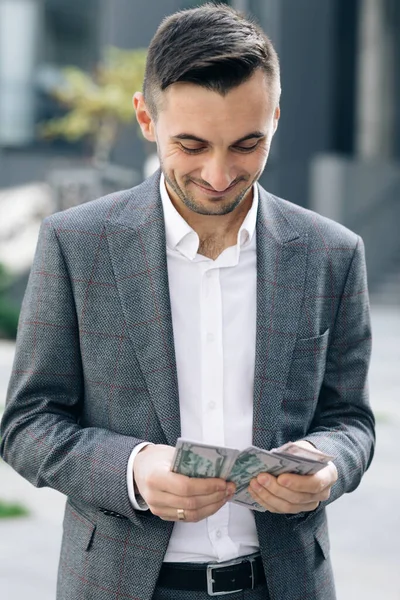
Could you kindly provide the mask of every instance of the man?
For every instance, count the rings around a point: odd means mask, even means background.
[[[279,118],[279,62],[270,41],[260,29],[226,6],[207,5],[172,15],[161,24],[150,45],[143,93],[134,94],[134,107],[145,139],[156,142],[162,170],[139,186],[45,219],[21,315],[16,357],[2,429],[2,456],[35,486],[50,486],[68,495],[58,581],[58,599],[204,599],[223,592],[233,600],[332,600],[335,596],[330,560],[325,508],[328,503],[356,488],[373,455],[374,425],[365,384],[370,350],[370,330],[362,240],[341,226],[269,194],[256,183],[264,168]],[[177,436],[241,449],[253,444],[268,450],[289,441],[334,455],[334,460],[314,476],[260,474],[250,482],[249,492],[267,511],[259,513],[230,503],[235,486],[218,478],[189,478],[170,471]]]

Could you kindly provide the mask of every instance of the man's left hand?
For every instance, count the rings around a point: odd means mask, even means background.
[[[273,513],[296,514],[300,512],[309,512],[315,510],[321,502],[329,498],[331,489],[338,477],[337,469],[331,461],[325,468],[313,475],[301,475],[286,473],[276,477],[270,474],[262,473],[255,478],[251,480],[248,490],[253,498],[268,511]],[[307,448],[308,442],[302,441],[297,444]],[[310,443],[309,448],[315,449]]]

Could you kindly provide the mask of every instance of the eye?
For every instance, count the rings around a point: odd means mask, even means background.
[[[182,151],[188,154],[197,154],[203,151],[205,147],[189,148],[183,145],[184,144],[179,144],[180,147]]]
[[[247,152],[251,152],[256,149],[259,144],[259,142],[258,142],[251,146],[240,146],[240,145],[232,147],[237,151],[246,153]]]

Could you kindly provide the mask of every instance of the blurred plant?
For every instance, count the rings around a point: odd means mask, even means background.
[[[41,135],[48,138],[63,137],[72,143],[88,136],[93,142],[93,160],[95,167],[102,169],[109,161],[111,152],[116,142],[121,124],[132,122],[135,118],[132,106],[132,96],[135,91],[142,88],[146,57],[146,49],[124,50],[110,46],[105,52],[104,61],[100,62],[92,75],[72,66],[63,69],[64,83],[53,91],[53,96],[62,104],[70,109],[65,116],[50,120],[41,126],[40,131]]]
[[[0,500],[0,519],[5,518],[10,518],[27,516],[29,513],[27,509],[21,505],[16,503],[9,503]]]
[[[4,267],[0,263],[0,338],[14,339],[16,338],[19,315],[19,310],[10,304],[5,297],[5,293],[12,281],[11,276],[6,271]]]

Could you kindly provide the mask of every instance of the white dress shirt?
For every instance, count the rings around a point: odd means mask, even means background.
[[[236,245],[226,249],[214,260],[198,254],[199,237],[175,209],[168,195],[162,175],[160,187],[166,230],[167,262],[178,384],[182,437],[205,443],[231,447],[241,450],[252,444],[253,397],[256,331],[256,236],[255,231],[258,201],[258,186],[253,186],[253,203],[239,230]],[[253,512],[245,508],[228,503],[213,515],[197,523],[176,522],[170,540],[164,560],[168,562],[221,562],[256,552],[259,547]],[[134,495],[132,469],[135,456],[145,444],[140,444],[133,451],[129,461],[127,474],[129,498],[136,509],[147,509]]]

